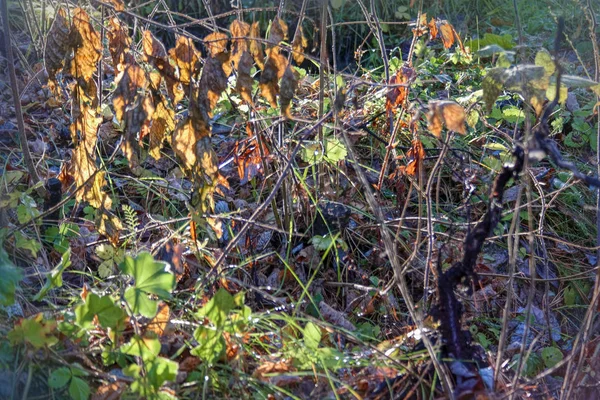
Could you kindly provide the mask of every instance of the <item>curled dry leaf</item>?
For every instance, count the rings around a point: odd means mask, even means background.
[[[353,331],[357,329],[346,317],[344,313],[336,310],[323,301],[319,302],[319,308],[321,313],[326,321],[338,327],[340,327],[349,331]]]
[[[144,57],[144,61],[148,62],[156,68],[166,83],[168,93],[174,105],[175,105],[184,98],[184,92],[179,79],[179,72],[170,62],[163,44],[155,38],[151,32],[147,30],[143,32],[142,44]],[[152,84],[154,89],[158,90],[160,82],[153,82]]]
[[[442,124],[444,124],[448,130],[455,131],[462,134],[466,134],[466,129],[465,122],[466,116],[464,108],[455,102],[443,100],[444,101],[432,101],[428,104],[430,110],[428,114],[429,129],[435,136],[440,137],[441,134]]]
[[[295,70],[289,65],[288,65],[282,78],[281,82],[280,95],[280,99],[281,113],[287,118],[291,118],[291,112],[290,114],[291,104],[292,100],[298,85],[298,78]]]
[[[294,38],[292,44],[293,58],[297,64],[301,64],[305,59],[304,52],[308,44],[308,40],[304,35],[302,27],[299,27],[298,32]]]
[[[241,55],[237,67],[237,74],[236,89],[241,96],[243,100],[249,104],[253,104],[252,97],[252,88],[254,80],[251,75],[251,71],[253,64],[253,59],[248,51],[244,51]]]
[[[257,40],[250,40],[249,49],[250,54],[253,56],[254,60],[261,70],[265,68],[265,60],[262,48],[262,43]],[[260,28],[258,20],[251,25],[250,34],[250,38],[261,38],[260,33]]]
[[[107,0],[107,4],[108,3],[114,6],[115,11],[124,11],[124,1],[122,0]]]
[[[122,71],[125,65],[134,63],[134,58],[130,51],[132,41],[128,33],[128,28],[116,17],[114,17],[109,20],[109,27],[107,30],[107,34],[109,51],[113,60],[113,65],[117,71]]]
[[[441,21],[437,21],[437,27],[441,36],[443,44],[446,49],[450,48],[456,41],[460,48],[463,53],[466,52],[464,46],[458,34],[455,29],[448,21],[443,20]]]
[[[203,177],[208,184],[216,187],[218,180],[218,158],[211,145],[210,138],[207,136],[202,138],[196,143],[195,150],[198,162],[196,165],[196,175]]]
[[[46,70],[49,76],[49,81],[53,82],[52,87],[55,87],[54,79],[56,74],[63,66],[65,57],[70,47],[69,34],[70,30],[70,26],[66,16],[66,12],[64,8],[60,8],[56,14],[56,16],[50,29],[47,36],[47,41],[44,54],[44,59]]]
[[[124,391],[127,389],[127,384],[124,382],[113,382],[111,383],[104,384],[97,389],[96,393],[92,395],[92,400],[120,400]]]
[[[269,35],[267,48],[266,53],[270,54],[272,50],[280,51],[278,46],[280,42],[287,39],[288,33],[288,27],[286,23],[280,18],[276,17],[272,22]]]
[[[429,23],[428,24],[430,36],[430,40],[434,40],[437,37],[438,33],[438,28],[434,18],[432,17]]]
[[[82,8],[76,8],[73,12],[73,20],[71,32],[71,39],[73,47],[75,50],[70,69],[72,75],[79,78],[83,78],[86,82],[91,80],[97,68],[97,64],[100,59],[102,50],[102,46],[99,35],[92,26],[88,15]]]
[[[197,163],[196,152],[196,144],[201,138],[210,136],[209,128],[207,123],[198,119],[188,117],[179,124],[173,134],[171,145],[177,155],[183,163],[186,170],[192,170]]]

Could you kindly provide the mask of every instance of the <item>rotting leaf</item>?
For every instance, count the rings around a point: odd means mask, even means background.
[[[276,17],[273,21],[271,25],[268,41],[269,43],[266,50],[267,55],[269,55],[274,51],[279,52],[279,48],[278,46],[280,42],[287,39],[288,31],[288,27],[286,23],[280,18]]]
[[[302,27],[299,27],[298,32],[294,38],[292,45],[293,57],[295,61],[298,65],[302,63],[305,59],[304,52],[308,44],[308,40],[304,35]]]
[[[144,52],[144,60],[148,62],[152,65],[159,71],[160,75],[165,81],[169,95],[174,105],[175,105],[184,98],[184,92],[180,80],[179,72],[171,63],[164,47],[162,43],[156,39],[150,31],[144,31],[143,33],[142,44]],[[159,90],[159,83],[153,81],[153,87],[155,90]]]
[[[167,104],[167,100],[161,95],[159,95],[156,104],[155,110],[152,116],[152,122],[149,134],[149,155],[157,160],[160,158],[160,153],[165,135],[174,131],[175,127],[175,114],[173,109]]]
[[[410,160],[406,166],[400,166],[399,170],[401,174],[405,174],[411,176],[416,176],[419,170],[426,155],[421,141],[417,139],[413,139],[411,147],[405,156],[410,159]]]
[[[175,47],[169,50],[169,55],[179,70],[179,79],[186,89],[186,93],[189,89],[189,86],[192,80],[192,78],[196,76],[199,70],[198,66],[200,59],[200,55],[198,51],[195,47],[191,39],[183,36],[180,36],[177,40]]]
[[[210,57],[205,62],[199,86],[200,88],[198,104],[205,106],[209,115],[212,115],[212,111],[215,107],[222,93],[227,87],[227,77],[220,60],[216,58]]]
[[[466,128],[465,123],[466,115],[463,107],[452,101],[443,100],[441,101],[430,101],[429,106],[430,110],[428,114],[429,129],[435,136],[440,137],[441,134],[442,124],[444,124],[448,130],[455,131],[462,134],[466,134]]]
[[[289,65],[288,65],[282,78],[281,82],[280,95],[280,99],[281,113],[287,118],[291,118],[291,112],[290,114],[291,104],[292,100],[298,85],[298,78],[295,70]]]
[[[240,20],[236,19],[231,23],[230,28],[232,39],[231,61],[233,62],[235,68],[239,70],[239,64],[244,52],[249,50],[248,42],[246,38],[249,36],[251,28],[249,24]]]
[[[393,88],[387,93],[386,100],[386,109],[389,111],[393,111],[396,107],[401,106],[404,108],[406,104],[408,93],[408,86],[398,86]],[[391,85],[405,84],[414,78],[415,74],[414,70],[407,66],[398,69],[395,75],[390,80]]]
[[[86,81],[92,80],[93,76],[97,68],[97,64],[101,57],[102,47],[100,36],[92,26],[88,15],[83,9],[78,7],[73,12],[73,21],[70,36],[75,50],[70,69],[73,76],[79,77]]]
[[[277,96],[279,93],[279,87],[278,80],[282,77],[285,72],[287,64],[287,59],[282,55],[274,51],[267,59],[265,66],[260,78],[259,85],[263,97],[269,102],[272,107],[277,107]]]

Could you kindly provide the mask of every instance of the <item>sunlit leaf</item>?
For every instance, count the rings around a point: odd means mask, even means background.
[[[50,271],[48,276],[46,277],[46,281],[44,285],[40,290],[34,297],[34,301],[38,301],[45,297],[49,290],[54,289],[52,288],[62,287],[62,275],[66,268],[68,268],[71,264],[70,258],[71,252],[70,247],[62,256],[60,262],[54,269]]]
[[[288,65],[283,76],[281,80],[280,95],[279,102],[280,100],[281,111],[284,116],[291,119],[291,112],[290,114],[291,104],[292,100],[298,85],[298,78],[296,73],[294,69],[289,65]]]
[[[428,114],[429,130],[438,137],[441,135],[442,125],[445,125],[448,130],[455,131],[462,134],[466,134],[466,128],[465,123],[466,115],[463,107],[452,101],[442,100],[444,101],[430,101],[429,106],[430,110]]]
[[[253,56],[254,60],[261,70],[264,69],[265,64],[264,60],[264,56],[262,48],[262,43],[257,40],[250,40],[249,49],[250,54]],[[256,38],[261,39],[259,22],[257,21],[252,23],[250,33],[250,38]]]

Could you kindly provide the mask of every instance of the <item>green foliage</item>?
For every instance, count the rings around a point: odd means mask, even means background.
[[[99,324],[104,328],[110,328],[114,330],[118,330],[123,327],[126,315],[122,308],[116,305],[113,299],[109,296],[99,296],[93,293],[89,293],[86,298],[84,303],[76,307],[75,312],[75,322],[81,327],[86,329],[90,327],[95,316],[97,316]]]
[[[47,277],[44,285],[38,293],[34,296],[34,300],[38,301],[42,299],[47,295],[48,291],[54,288],[62,287],[62,276],[63,272],[71,265],[70,257],[71,251],[69,248],[62,256],[60,263],[51,271]]]
[[[140,315],[150,318],[154,317],[157,313],[158,301],[148,297],[154,294],[157,298],[165,300],[170,298],[172,292],[175,287],[175,276],[170,270],[168,264],[154,260],[151,254],[147,252],[142,252],[134,258],[126,255],[125,259],[119,266],[122,272],[131,276],[134,280],[134,284],[126,289],[124,297],[133,314]]]
[[[25,319],[21,319],[8,334],[8,338],[11,344],[16,345],[24,344],[32,346],[35,349],[39,349],[46,346],[53,346],[59,341],[53,334],[56,327],[56,322],[52,320],[45,321],[42,314],[39,314],[31,318]]]
[[[51,226],[46,229],[45,234],[45,238],[47,242],[52,244],[55,250],[61,254],[62,254],[69,249],[70,243],[71,240],[79,235],[79,226],[73,223],[63,223],[58,226]]]
[[[331,164],[334,164],[345,159],[347,155],[347,150],[343,143],[338,138],[329,136],[325,138],[325,149],[320,143],[316,142],[305,145],[305,146],[301,155],[304,162],[314,164],[318,164],[324,160]]]
[[[0,280],[0,305],[4,306],[8,306],[13,304],[15,300],[15,293],[22,278],[21,271],[10,261],[6,252],[2,246],[0,246],[0,276],[3,276]],[[0,245],[2,244],[2,240],[0,240]]]
[[[541,350],[541,356],[543,361],[546,368],[551,368],[560,362],[564,358],[563,354],[559,348],[555,347],[546,347]]]
[[[504,50],[509,50],[513,48],[516,44],[511,34],[498,35],[489,33],[485,33],[482,39],[474,39],[466,42],[465,45],[471,48],[472,51],[478,51],[488,46],[496,45],[497,46]]]
[[[88,384],[82,377],[88,376],[87,372],[77,366],[71,366],[69,367],[62,367],[55,370],[51,373],[48,379],[48,385],[54,389],[60,389],[68,386],[68,392],[72,400],[85,400],[89,398],[91,391]]]
[[[96,254],[102,261],[98,267],[98,274],[101,278],[105,278],[113,274],[115,267],[120,264],[124,261],[124,253],[123,249],[115,247],[109,244],[101,244],[95,250]]]

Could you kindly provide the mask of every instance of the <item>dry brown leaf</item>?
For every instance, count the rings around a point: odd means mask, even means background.
[[[200,55],[198,51],[195,47],[191,39],[183,36],[180,36],[177,40],[175,48],[170,49],[168,53],[171,58],[179,70],[179,78],[182,84],[186,86],[190,85],[192,78],[196,76],[199,70],[198,64],[199,66]]]
[[[170,62],[165,49],[162,43],[156,39],[150,31],[144,31],[143,34],[142,43],[144,54],[144,60],[148,62],[152,65],[159,71],[160,75],[165,81],[169,95],[174,105],[175,105],[184,98],[184,92],[179,77],[179,72]],[[158,90],[160,83],[153,80],[153,89]]]
[[[319,303],[319,308],[324,320],[330,323],[335,326],[340,327],[347,330],[352,331],[356,330],[356,328],[347,318],[344,313],[339,311],[328,305],[324,300]]]
[[[408,86],[399,86],[394,88],[393,88],[387,93],[386,100],[386,109],[389,111],[393,111],[396,107],[401,106],[405,109],[408,93]],[[407,66],[398,69],[395,75],[390,80],[390,84],[406,84],[414,78],[415,74],[414,70]]]
[[[70,69],[72,75],[79,78],[83,78],[86,82],[93,79],[93,75],[97,69],[97,64],[100,59],[102,50],[102,46],[99,34],[95,30],[92,26],[88,15],[82,8],[76,8],[73,12],[73,21],[70,35],[73,46],[75,50]]]
[[[79,82],[82,84],[74,84],[71,91],[72,99],[71,117],[73,121],[70,128],[71,137],[75,145],[81,141],[85,142],[86,147],[91,154],[93,152],[97,139],[97,131],[102,118],[98,116],[98,101],[97,97],[96,84],[94,80]]]
[[[227,76],[223,70],[221,60],[212,57],[205,60],[205,64],[203,69],[199,86],[200,88],[199,103],[204,103],[209,115],[212,115],[212,111],[217,104],[222,92],[227,88]]]
[[[121,71],[124,69],[124,65],[134,63],[134,58],[130,51],[132,41],[128,33],[128,28],[116,17],[114,17],[109,20],[109,29],[107,29],[107,34],[109,51],[113,60],[113,66],[117,71]]]
[[[117,11],[124,11],[124,1],[122,0],[107,0],[107,3],[112,4],[116,12]]]
[[[271,25],[268,41],[269,43],[267,47],[267,52],[268,54],[270,49],[275,49],[279,50],[278,46],[280,42],[287,39],[288,33],[288,27],[286,23],[280,18],[276,17],[273,21]]]
[[[441,101],[430,101],[429,106],[430,110],[428,114],[429,130],[439,138],[441,134],[442,124],[444,124],[448,130],[455,131],[462,134],[466,134],[465,120],[466,116],[464,108],[458,104],[452,101],[443,100]]]
[[[63,67],[65,57],[70,47],[69,31],[70,33],[70,25],[66,16],[66,12],[64,8],[60,8],[56,14],[56,16],[50,29],[47,36],[47,41],[44,54],[44,59],[46,70],[49,76],[49,81],[53,81],[57,72]],[[53,87],[55,87],[55,83],[53,83]]]
[[[270,379],[264,376],[267,374],[282,373],[293,371],[295,370],[291,363],[291,358],[283,361],[274,361],[276,362],[268,361],[264,362],[258,367],[257,367],[253,373],[253,376],[263,381],[267,381]]]
[[[192,170],[197,163],[196,152],[196,144],[201,138],[210,136],[209,128],[207,123],[196,119],[188,117],[178,125],[172,137],[171,146],[182,162],[183,162],[185,169]]]
[[[154,318],[149,322],[147,326],[147,330],[156,333],[160,337],[164,335],[165,331],[170,320],[170,310],[169,305],[161,301],[158,307],[158,312]]]
[[[399,167],[401,173],[411,176],[416,176],[419,169],[420,168],[425,157],[425,153],[424,148],[422,144],[418,139],[414,139],[410,148],[406,155],[410,160],[406,166]]]
[[[77,201],[88,201],[92,207],[99,208],[102,206],[109,209],[112,204],[111,200],[101,188],[105,185],[104,172],[97,172],[97,167],[94,159],[90,153],[88,153],[84,144],[80,143],[73,151],[70,167],[70,173],[74,178],[77,189],[76,196]]]
[[[262,146],[262,152],[259,147],[257,139],[250,124],[246,124],[246,129],[248,137],[243,144],[239,141],[236,141],[234,157],[234,163],[237,167],[241,186],[255,177],[263,175],[263,165],[262,160],[263,156],[267,158],[270,153],[269,150],[263,140],[261,140]]]
[[[283,76],[281,81],[280,94],[280,101],[281,111],[282,115],[287,118],[291,118],[291,112],[290,112],[292,100],[298,85],[298,78],[295,70],[289,65],[288,65]]]
[[[225,34],[219,32],[215,32],[208,35],[203,39],[204,43],[207,48],[209,56],[212,57],[217,57],[221,53],[227,52],[227,46],[228,36]]]
[[[104,201],[104,203],[97,214],[95,223],[98,233],[108,238],[111,244],[116,247],[119,245],[119,237],[120,233],[123,229],[121,222],[117,216],[106,208],[106,205],[110,206],[112,202]],[[104,197],[110,199],[105,193]],[[101,173],[104,181],[104,173]]]
[[[262,48],[262,43],[257,40],[250,40],[249,49],[250,54],[253,56],[254,60],[261,70],[265,68],[265,60]],[[260,29],[259,22],[257,21],[251,25],[250,36],[252,38],[261,38],[260,33]]]
[[[253,104],[252,97],[252,88],[254,80],[251,75],[251,71],[253,64],[253,59],[248,51],[244,51],[241,55],[237,67],[237,74],[236,89],[241,96],[243,100],[249,104]]]
[[[236,19],[231,23],[230,29],[232,37],[232,41],[231,60],[233,62],[235,69],[239,69],[239,63],[242,56],[244,52],[248,51],[249,48],[247,38],[250,33],[250,25],[247,23]]]
[[[434,40],[437,36],[439,31],[438,32],[438,28],[435,19],[434,20],[433,16],[428,24],[428,26],[430,34],[430,40]]]
[[[308,41],[303,32],[302,27],[299,27],[299,30],[292,43],[293,58],[297,64],[301,64],[305,59],[304,52],[308,45]]]
[[[448,21],[443,20],[437,22],[437,26],[441,35],[442,40],[443,44],[446,49],[450,48],[456,41],[460,48],[463,53],[466,52],[464,46],[458,34],[455,29]]]
[[[287,59],[282,55],[278,53],[272,53],[267,59],[265,66],[260,78],[259,85],[263,97],[269,102],[272,107],[277,107],[277,96],[279,93],[279,87],[278,80],[282,77],[285,72],[287,64]]]
[[[196,144],[195,148],[198,161],[197,168],[195,172],[197,175],[203,177],[208,184],[216,187],[218,175],[218,158],[211,145],[210,138],[207,136],[200,139]]]
[[[175,115],[174,111],[167,103],[166,99],[161,95],[159,95],[156,104],[155,110],[152,116],[152,122],[149,135],[149,155],[158,160],[160,157],[160,151],[162,147],[163,141],[166,135],[174,131],[175,127]]]
[[[105,384],[99,387],[94,395],[93,394],[91,400],[117,400],[121,399],[123,393],[127,387],[127,384],[124,382],[114,382]]]

